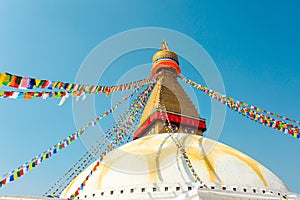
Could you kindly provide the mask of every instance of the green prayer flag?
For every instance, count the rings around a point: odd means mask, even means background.
[[[39,84],[38,83],[38,87],[40,87],[44,84],[46,80],[41,80]]]
[[[21,83],[22,77],[17,77],[15,81],[18,85]]]

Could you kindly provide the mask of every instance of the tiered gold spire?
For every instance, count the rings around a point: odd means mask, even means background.
[[[200,135],[206,130],[205,120],[201,118],[192,102],[182,87],[177,81],[177,77],[181,72],[179,65],[177,54],[169,50],[166,41],[162,41],[159,51],[154,54],[152,62],[153,65],[151,73],[153,77],[157,79],[157,83],[152,92],[141,118],[139,127],[135,133],[134,138],[138,138],[148,134],[153,134],[164,133],[166,129],[164,121],[161,119],[159,110],[164,107],[172,126],[174,132],[182,132]]]

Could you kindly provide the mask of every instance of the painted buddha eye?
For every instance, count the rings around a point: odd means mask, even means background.
[[[178,130],[178,126],[174,124],[171,125],[173,131],[174,131]]]

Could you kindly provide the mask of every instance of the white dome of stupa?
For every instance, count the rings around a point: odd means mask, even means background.
[[[156,198],[156,195],[163,197],[172,199],[199,187],[199,183],[195,181],[181,153],[169,135],[170,134],[156,134],[143,137],[126,144],[111,152],[106,156],[100,165],[86,183],[85,187],[77,198],[82,199],[87,198],[98,197],[117,199],[139,199]],[[209,188],[203,188],[203,191],[219,191],[233,193],[241,193],[251,195],[257,196],[258,200],[260,195],[264,195],[267,199],[279,199],[289,191],[285,184],[275,175],[265,167],[253,159],[237,150],[215,141],[196,135],[180,133],[172,135],[177,137],[185,149],[194,168],[198,175]],[[91,170],[94,164],[92,164],[69,184],[67,188],[62,192],[61,197],[66,198],[70,197],[80,185]]]

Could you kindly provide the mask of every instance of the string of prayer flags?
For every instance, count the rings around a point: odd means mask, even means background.
[[[74,172],[72,172],[75,168],[75,172],[76,172],[79,170],[76,170],[82,167],[81,166],[86,163],[86,159],[92,159],[92,155],[94,151],[94,146],[93,146],[81,156],[79,160],[74,163],[68,171],[53,184],[43,196],[46,196],[51,194],[55,195],[58,190],[51,193],[52,189],[53,191],[55,187],[58,186],[58,188],[60,188],[62,187],[57,185],[65,178],[67,179],[70,178],[73,174]],[[96,149],[99,148],[100,148],[100,140],[97,140],[96,143],[97,145]],[[67,176],[71,173],[71,174],[68,178]],[[80,161],[84,160],[83,161],[83,162]],[[77,168],[76,167],[77,165]]]
[[[31,92],[13,91],[0,91],[0,98],[21,99],[19,98],[21,98],[25,99],[30,100],[34,98],[40,98],[44,99],[53,98],[58,98],[67,97],[71,94],[69,93],[64,91],[52,92]],[[72,93],[72,97],[74,94],[76,93]]]
[[[299,128],[292,126],[291,125],[279,120],[274,119],[261,113],[259,113],[248,108],[247,108],[242,107],[237,110],[236,111],[246,117],[256,122],[275,129],[285,133],[288,134],[292,135],[295,137],[300,138],[299,129]]]
[[[169,136],[167,137],[170,137],[177,147],[182,154],[183,156],[183,158],[187,165],[194,178],[194,180],[199,182],[202,187],[208,188],[208,186],[204,183],[195,170],[190,160],[186,151],[182,145],[180,144],[179,140],[174,138],[173,135],[173,129],[171,123],[167,114],[166,109],[164,105],[160,105],[163,107],[160,109],[160,116],[163,122],[164,122],[164,126],[166,130],[167,133],[169,133]],[[165,115],[163,115],[163,110],[164,112]]]
[[[92,145],[86,153],[75,163],[72,166],[65,174],[56,181],[54,185],[49,188],[48,191],[42,196],[53,195],[58,195],[58,197],[61,193],[70,183],[73,180],[85,169],[86,169],[98,154],[102,147],[106,141],[107,140],[103,141],[103,139],[100,139],[95,142],[96,146]]]
[[[216,96],[215,98],[220,98],[221,101],[225,102],[226,99],[230,100],[234,100],[234,98],[229,97],[225,95],[222,95],[219,93],[209,89],[206,87],[199,84],[180,75],[179,76],[180,79],[196,88],[205,92],[209,94],[209,95]],[[296,120],[286,117],[280,115],[266,110],[255,106],[250,105],[244,102],[236,100],[236,103],[240,106],[246,107],[250,107],[251,109],[261,113],[265,113],[273,116],[277,118],[281,118],[281,119],[295,123],[300,125],[300,121],[296,121]]]
[[[100,165],[101,162],[107,154],[115,149],[120,146],[132,141],[132,135],[129,135],[129,137],[123,137],[121,136],[125,133],[130,134],[129,130],[125,132],[123,132],[123,134],[120,132],[116,133],[113,140],[107,145],[107,147],[102,153],[99,158],[99,159],[93,167],[89,174],[86,176],[84,180],[77,189],[71,196],[70,198],[72,199],[76,199],[74,198],[79,195],[79,192],[83,190],[87,182]],[[132,126],[127,126],[127,128],[132,129]],[[136,125],[139,123],[137,122],[134,124]],[[129,138],[126,140],[124,140],[124,138]],[[139,118],[135,118],[137,119]],[[139,120],[135,120],[137,121]]]
[[[57,186],[56,190],[53,191],[53,194],[57,194],[59,196],[64,189],[68,186],[70,182],[76,178],[79,174],[89,166],[94,159],[94,156],[91,154],[87,156],[87,158],[80,163],[79,164],[77,168],[67,177],[66,178],[61,184]],[[98,151],[101,149],[97,150]]]
[[[72,92],[78,95],[82,92],[89,94],[99,94],[103,93],[109,96],[110,93],[117,91],[123,91],[133,89],[139,87],[141,87],[146,84],[150,83],[150,78],[147,78],[140,80],[128,83],[118,85],[114,86],[89,85],[78,84],[62,82],[63,81],[55,81],[38,79],[19,76],[8,73],[0,73],[0,87],[3,85],[14,88],[27,90],[35,88],[39,88],[52,90],[56,89],[58,90],[62,90],[66,91],[70,93]]]
[[[95,164],[90,172],[85,178],[84,180],[76,190],[70,197],[71,199],[75,199],[84,188],[87,182],[100,165],[100,164],[106,155],[110,152],[118,147],[127,143],[133,139],[132,135],[130,130],[135,128],[135,127],[139,122],[140,117],[136,117],[135,116],[130,114],[141,115],[150,95],[152,90],[154,86],[154,84],[150,83],[146,89],[139,95],[138,96],[130,106],[128,110],[123,113],[123,116],[127,116],[129,114],[131,121],[132,119],[132,124],[130,125],[126,122],[129,118],[121,117],[120,115],[119,119],[126,119],[118,123],[118,125],[113,125],[111,129],[108,129],[111,131],[111,135],[114,135],[113,141],[112,139],[107,146],[107,147],[101,154],[98,160]]]
[[[74,194],[72,194],[70,198],[74,199],[77,195],[78,196],[80,191],[83,190],[87,182],[90,178],[100,165],[100,163],[108,153],[112,151],[116,148],[117,148],[116,144],[121,140],[124,138],[120,137],[117,137],[120,135],[117,133],[114,138],[107,146],[107,147],[102,153],[99,157],[99,159],[93,167],[89,174],[86,176],[84,180],[77,189]],[[126,144],[127,142],[128,141],[123,142]]]
[[[223,95],[218,92],[211,90],[206,87],[199,84],[182,76],[179,76],[180,79],[189,84],[195,88],[200,90],[204,92],[209,96],[218,101],[226,105],[231,109],[256,122],[275,129],[284,133],[289,134],[297,138],[300,138],[300,127],[295,124],[300,124],[300,122],[274,113],[257,107],[256,106],[252,106],[244,102],[236,100],[234,98]]]
[[[45,160],[51,157],[56,154],[61,150],[68,146],[74,141],[84,134],[86,129],[91,126],[94,126],[99,120],[113,112],[121,103],[127,100],[137,92],[138,92],[140,88],[136,88],[132,93],[122,99],[115,105],[102,114],[98,116],[93,120],[85,125],[80,130],[75,132],[58,143],[37,156],[32,159],[31,161],[27,162],[14,170],[11,171],[2,176],[1,175],[0,184],[1,182],[0,187],[4,186],[5,185],[10,182],[12,182],[16,180],[20,177],[24,175],[30,170],[31,170]]]

